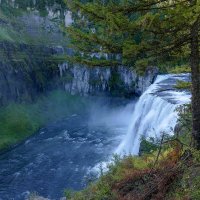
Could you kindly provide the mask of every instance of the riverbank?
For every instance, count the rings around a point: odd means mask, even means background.
[[[159,151],[140,157],[126,157],[121,160],[116,158],[114,165],[109,166],[109,172],[100,177],[100,179],[95,183],[90,184],[85,190],[80,192],[66,191],[66,197],[70,200],[90,200],[94,199],[101,200],[103,199],[116,200],[120,199],[125,200],[132,199],[130,200],[147,199],[157,199],[178,200],[187,199],[198,200],[200,197],[199,193],[200,187],[199,181],[200,177],[199,170],[199,166],[198,151],[186,154],[191,151],[180,149],[180,143],[172,144],[167,147],[165,146],[159,154],[159,159],[156,160]],[[179,148],[177,148],[177,144]]]
[[[86,100],[82,98],[77,96],[73,96],[63,91],[59,90],[54,91],[50,92],[46,95],[43,95],[37,98],[37,100],[33,103],[12,103],[7,106],[0,109],[0,152],[2,152],[13,147],[17,144],[25,140],[39,130],[39,128],[50,122],[57,119],[61,119],[62,117],[66,117],[74,112],[76,112],[82,108],[83,110]]]
[[[121,158],[117,156],[115,156],[112,163],[108,165],[108,171],[102,174],[100,178],[95,182],[91,183],[84,191],[76,192],[70,190],[66,190],[65,195],[68,200],[90,200],[94,199],[99,200],[105,199],[114,200],[123,199],[121,200],[156,199],[178,200],[187,199],[197,200],[200,199],[200,181],[199,167],[200,165],[199,152],[191,147],[191,110],[190,106],[184,106],[179,109],[179,118],[178,122],[179,126],[174,136],[164,138],[159,142],[155,146],[155,142],[145,142],[148,148],[144,149],[140,157],[136,156],[125,156]]]
[[[82,103],[82,107],[76,112],[62,118],[58,118],[42,128],[33,136],[20,145],[4,154],[0,155],[0,179],[2,180],[0,184],[0,197],[4,199],[12,199],[19,200],[26,199],[29,194],[36,193],[47,198],[54,199],[58,199],[64,195],[64,188],[71,188],[78,190],[85,188],[89,181],[93,179],[97,167],[100,162],[109,160],[127,131],[127,127],[130,121],[133,108],[136,100],[117,99],[113,98],[90,97],[86,105]]]

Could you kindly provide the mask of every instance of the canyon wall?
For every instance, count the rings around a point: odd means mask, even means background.
[[[68,38],[61,30],[60,26],[62,23],[66,26],[72,22],[70,14],[65,7],[60,5],[58,0],[56,1],[52,0],[43,5],[41,1],[34,1],[30,0],[25,2],[21,0],[11,1],[0,1],[0,52],[0,105],[8,104],[10,101],[21,102],[33,101],[39,94],[47,92],[53,89],[62,89],[72,94],[85,95],[100,95],[123,96],[129,97],[135,95],[140,95],[154,80],[157,74],[156,67],[149,67],[144,75],[140,76],[132,69],[122,66],[110,67],[97,67],[93,68],[76,64],[72,64],[62,61],[55,61],[55,56],[67,54],[71,50],[67,49]]]

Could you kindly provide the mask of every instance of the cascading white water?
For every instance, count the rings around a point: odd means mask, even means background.
[[[140,146],[140,140],[142,136],[147,137],[159,138],[164,132],[168,134],[173,134],[173,130],[176,124],[177,119],[177,115],[176,108],[182,104],[189,103],[191,95],[186,92],[174,90],[174,86],[177,80],[184,80],[189,78],[189,74],[183,74],[181,75],[159,75],[156,80],[155,83],[150,86],[147,90],[140,98],[135,107],[132,117],[131,123],[128,129],[128,132],[124,139],[121,143],[117,149],[115,153],[122,155],[127,154],[138,155]]]

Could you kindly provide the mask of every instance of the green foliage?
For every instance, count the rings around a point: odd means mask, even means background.
[[[10,31],[5,28],[1,28],[0,31],[0,41],[5,41],[3,40],[8,41],[14,42],[13,41],[13,39],[9,32]]]
[[[101,180],[95,185],[96,184],[91,184],[88,188],[81,192],[77,192],[66,190],[65,193],[65,197],[66,195],[67,199],[74,200],[101,200],[103,199],[108,200],[112,200],[116,199],[115,196],[115,195],[111,190],[110,184],[109,186],[107,180]]]
[[[30,194],[28,198],[28,200],[35,200],[39,198],[39,196],[37,192],[34,192]]]
[[[192,181],[193,182],[191,190],[190,192],[192,194],[190,195],[192,200],[199,200],[200,198],[200,174],[197,175],[197,173],[195,177]]]
[[[113,158],[113,162],[108,165],[108,171],[98,179],[96,183],[91,184],[84,190],[80,192],[72,192],[67,191],[66,194],[69,200],[100,200],[104,199],[109,200],[115,200],[120,198],[121,189],[124,188],[126,195],[133,190],[137,191],[137,195],[143,195],[144,190],[142,190],[143,186],[145,189],[145,183],[153,173],[157,170],[161,173],[161,172],[166,166],[162,166],[162,162],[169,162],[169,164],[174,162],[172,157],[170,156],[173,151],[172,147],[167,149],[163,151],[160,159],[159,160],[159,164],[157,168],[153,170],[152,166],[154,166],[155,159],[157,155],[157,152],[140,157],[134,156],[125,156],[121,158],[116,155]],[[157,177],[156,175],[154,179]],[[164,170],[163,173],[164,176]]]
[[[200,198],[200,170],[199,166],[200,160],[196,161],[196,156],[199,157],[200,152],[196,152],[195,154],[194,152],[192,153],[193,159],[189,162],[193,162],[193,164],[192,165],[184,166],[183,168],[183,172],[181,176],[177,177],[177,181],[172,185],[172,189],[169,193],[167,198],[170,200],[176,199],[177,200],[188,199],[195,200],[199,200]]]
[[[28,111],[25,105],[20,105],[12,104],[5,108],[1,108],[0,121],[0,134],[1,132],[0,139],[0,149],[5,148],[9,146],[10,145],[14,144],[19,141],[23,138],[25,138],[36,131],[39,127],[39,119],[33,119],[34,115],[32,117],[32,112]]]
[[[191,82],[179,81],[181,80],[177,81],[176,85],[175,86],[176,89],[184,89],[182,90],[189,89],[190,90],[192,85]]]
[[[124,94],[122,93],[126,92],[124,90],[124,85],[123,81],[122,81],[119,73],[114,71],[112,74],[111,78],[109,80],[109,86],[111,87],[112,95],[114,96],[119,94],[120,93]]]
[[[178,138],[182,145],[183,151],[185,155],[191,154],[185,166],[182,167],[182,174],[180,174],[177,178],[176,182],[172,185],[171,189],[168,193],[168,195],[167,199],[172,200],[176,199],[177,200],[187,199],[196,200],[200,199],[200,170],[199,166],[200,160],[200,152],[192,147],[192,143],[193,141],[191,133],[192,131],[192,120],[191,105],[183,105],[178,108],[179,117],[178,122],[178,127],[176,131],[176,138]]]
[[[1,3],[0,12],[0,23],[1,27],[0,32],[0,41],[6,41],[16,43],[21,43],[37,45],[42,45],[40,44],[49,45],[60,45],[67,42],[67,38],[63,37],[61,32],[59,32],[59,26],[64,20],[64,14],[66,7],[62,0],[56,0],[48,1],[42,0],[35,3],[34,5],[33,0],[23,1],[19,0],[11,3],[11,2],[3,0]],[[48,23],[51,28],[47,28],[43,23],[38,21],[40,23],[35,23],[33,18],[33,14],[36,14],[35,10],[40,11],[37,15],[41,14],[45,21]],[[48,14],[47,6],[51,7],[54,13],[59,11],[60,17],[55,18],[57,19],[48,20],[47,14]],[[32,22],[34,31],[31,31]],[[22,18],[23,15],[23,20]]]
[[[158,142],[156,142],[154,138],[144,139],[146,138],[141,138],[140,149],[139,155],[140,153],[140,155],[144,155],[147,154],[152,153],[152,152],[157,150],[159,146]]]
[[[185,105],[179,106],[179,108],[177,109],[179,117],[178,120],[177,124],[178,126],[178,130],[176,131],[178,135],[184,136],[185,134],[189,136],[191,140],[192,123],[192,113],[191,104],[187,104]],[[188,144],[189,146],[189,142],[185,142]]]
[[[117,60],[117,63],[135,67],[140,74],[143,74],[148,64],[155,65],[169,61],[179,63],[188,62],[188,58],[190,54],[190,29],[188,24],[193,24],[198,18],[197,12],[200,7],[198,3],[192,3],[182,2],[182,0],[174,1],[166,1],[162,2],[153,0],[149,1],[102,1],[82,1],[76,0],[72,1],[66,1],[67,4],[73,12],[75,22],[71,26],[66,29],[71,39],[71,45],[77,54],[81,55],[78,60],[73,56],[70,61],[80,62],[89,60],[91,64],[91,59],[90,55],[97,52],[100,56],[103,52],[112,55],[121,55],[122,60],[115,56],[108,60],[107,66],[115,60]]]
[[[99,178],[99,180],[95,183],[90,184],[86,189],[80,192],[75,192],[70,190],[66,190],[65,193],[67,199],[74,200],[103,200],[101,199],[109,200],[113,200],[117,199],[117,195],[112,189],[116,182],[119,181],[123,180],[126,176],[131,170],[140,170],[148,168],[148,164],[145,160],[138,157],[126,156],[122,158],[116,155],[114,155],[112,163],[108,165],[109,171],[105,174]]]
[[[63,91],[53,91],[46,96],[42,96],[38,98],[36,102],[32,104],[27,104],[23,103],[21,104],[13,103],[5,107],[0,109],[0,149],[8,148],[8,147],[13,145],[23,140],[37,131],[40,127],[45,125],[48,122],[64,117],[85,108],[84,107],[86,101],[77,96],[72,96],[68,94]]]
[[[67,189],[66,194],[68,200],[98,200],[107,199],[109,200],[120,199],[120,195],[123,196],[129,194],[136,198],[136,195],[143,196],[147,191],[152,192],[155,196],[157,191],[151,190],[149,188],[149,183],[153,189],[156,185],[163,193],[158,193],[160,199],[179,200],[186,199],[199,200],[200,182],[199,164],[200,160],[195,158],[199,156],[199,152],[194,151],[188,161],[183,161],[184,157],[184,150],[177,150],[177,144],[172,143],[166,147],[168,148],[163,148],[160,155],[157,165],[155,167],[155,161],[158,154],[158,151],[153,152],[152,154],[144,155],[140,157],[126,156],[122,158],[114,156],[113,162],[108,167],[109,171],[102,175],[99,180],[95,183],[90,184],[85,190],[79,192],[69,191]],[[169,174],[175,170],[176,173]],[[149,197],[148,199],[153,199]]]
[[[74,191],[69,189],[66,189],[64,192],[64,194],[66,197],[68,199],[72,198],[74,194]]]
[[[199,199],[200,183],[200,171],[199,167],[200,159],[200,152],[190,147],[191,143],[191,129],[192,125],[191,116],[191,105],[185,105],[178,108],[179,118],[178,122],[179,126],[179,130],[176,131],[174,136],[168,136],[164,139],[160,153],[159,152],[160,145],[160,142],[150,138],[147,140],[143,138],[141,140],[141,148],[143,152],[141,156],[132,156],[130,155],[122,157],[114,154],[112,162],[108,166],[108,171],[102,174],[102,175],[96,182],[89,185],[85,190],[78,192],[66,191],[66,195],[69,200],[98,200],[107,199],[109,200],[120,199],[121,192],[123,197],[130,193],[132,198],[134,195],[143,196],[145,191],[150,191],[149,186],[160,188],[161,192],[159,194],[158,199],[167,199],[172,200],[176,199],[178,200],[187,199],[197,200]],[[186,152],[192,152],[192,155],[189,160],[184,162]],[[173,170],[177,170],[175,174],[170,174]],[[164,196],[160,196],[162,191]],[[159,153],[158,161],[157,159],[158,153]],[[158,164],[155,164],[156,159]],[[150,197],[146,199],[151,199]]]
[[[20,14],[19,10],[20,11],[34,10],[38,10],[39,11],[41,15],[45,16],[48,14],[47,11],[47,7],[56,7],[56,11],[57,10],[61,11],[61,13],[65,11],[63,10],[66,9],[66,4],[62,1],[64,0],[47,0],[49,1],[43,0],[25,0],[27,1],[21,0],[15,0],[14,2],[10,2],[6,0],[2,0],[1,3],[2,9],[3,7],[5,11],[6,9],[8,13],[10,9],[16,13]]]
[[[170,68],[168,69],[168,73],[176,74],[185,73],[191,73],[191,68],[187,65],[182,65],[180,66],[175,66],[174,68]]]
[[[135,65],[136,67],[136,72],[140,75],[144,75],[145,72],[148,66],[148,60],[147,59],[144,59],[136,61]]]

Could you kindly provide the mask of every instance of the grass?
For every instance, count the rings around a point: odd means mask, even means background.
[[[36,131],[42,123],[40,119],[33,119],[36,117],[32,117],[32,115],[28,109],[28,105],[22,105],[12,104],[4,108],[1,109],[0,120],[0,134],[1,132],[0,139],[1,137],[0,144],[0,148],[5,148],[16,143],[24,138],[28,137],[30,135]]]
[[[36,32],[38,33],[33,36],[30,32],[30,27],[32,27],[31,23],[34,23],[34,21],[31,21],[31,14],[32,12],[24,8],[13,8],[5,3],[3,3],[0,9],[0,23],[1,27],[0,32],[0,42],[4,41],[18,43],[23,43],[33,45],[55,45],[53,46],[60,45],[66,43],[67,43],[67,38],[65,38],[60,32],[60,35],[57,33],[61,22],[61,18],[60,21],[55,22],[51,21],[50,24],[52,27],[57,26],[57,30],[46,30],[43,24],[41,22],[41,24],[37,26],[33,26],[33,33]],[[21,16],[24,16],[28,19],[25,21],[21,20]],[[58,38],[54,38],[54,34],[56,34]],[[42,17],[39,13],[38,16]],[[28,26],[29,28],[26,27]]]
[[[7,28],[1,27],[0,32],[0,41],[4,41],[5,40],[6,41],[13,42],[13,38],[11,37],[8,29]]]
[[[191,68],[187,65],[179,65],[181,66],[176,66],[172,68],[168,68],[167,72],[173,74],[187,73],[191,73]]]
[[[173,200],[200,200],[200,152],[190,146],[191,142],[191,108],[190,104],[185,106],[181,106],[178,110],[179,114],[179,118],[178,122],[179,126],[179,131],[175,136],[165,139],[161,149],[157,147],[153,141],[143,142],[143,149],[148,151],[143,152],[142,156],[125,156],[121,158],[118,155],[114,156],[113,162],[108,167],[109,170],[100,177],[97,181],[92,183],[84,190],[77,192],[66,190],[65,195],[68,200],[125,200],[129,199],[134,200],[143,199],[156,200],[154,199]]]
[[[191,155],[184,161],[186,150],[182,149],[179,143],[172,142],[167,148],[163,148],[157,162],[155,162],[158,152],[157,150],[153,153],[139,157],[127,156],[120,159],[115,159],[114,163],[109,166],[109,171],[100,177],[97,181],[90,184],[87,188],[80,192],[76,192],[69,190],[64,191],[68,200],[123,200],[130,199],[134,200],[143,199],[147,199],[151,200],[155,199],[172,200],[181,200],[185,199],[198,200],[200,199],[200,161],[199,159],[200,151],[193,151]]]
[[[109,166],[109,170],[107,173],[100,177],[100,179],[95,182],[91,184],[84,190],[79,192],[75,192],[68,190],[65,191],[65,196],[66,194],[67,199],[72,200],[111,200],[130,199],[135,200],[140,198],[138,197],[144,195],[145,191],[148,190],[147,185],[152,184],[152,186],[158,182],[162,179],[162,174],[167,173],[172,163],[173,163],[172,168],[177,161],[175,156],[174,161],[171,156],[174,151],[175,150],[171,148],[162,152],[162,160],[160,157],[157,167],[153,168],[156,158],[157,152],[153,154],[140,157],[126,156],[121,159],[115,158],[114,162]],[[166,186],[164,182],[162,187]],[[152,199],[147,197],[146,199]]]
[[[23,42],[23,36],[21,36],[21,31],[18,31],[22,29],[21,25],[17,19],[17,16],[21,15],[23,12],[19,9],[14,9],[10,7],[3,5],[2,6],[0,9],[0,22],[2,21],[4,23],[0,23],[1,26],[0,33],[0,41],[15,42]],[[19,28],[16,28],[17,27]]]
[[[53,120],[67,116],[74,112],[78,112],[81,108],[83,109],[86,104],[86,100],[81,98],[77,96],[72,96],[62,91],[52,91],[47,96],[43,96],[37,99],[35,103],[31,104],[21,103],[23,104],[12,103],[6,107],[0,108],[0,150],[5,149],[22,141],[26,138],[35,133],[40,127]]]
[[[187,82],[178,80],[175,86],[176,89],[183,89],[183,90],[187,89],[191,89],[192,84],[190,83],[192,82]]]

